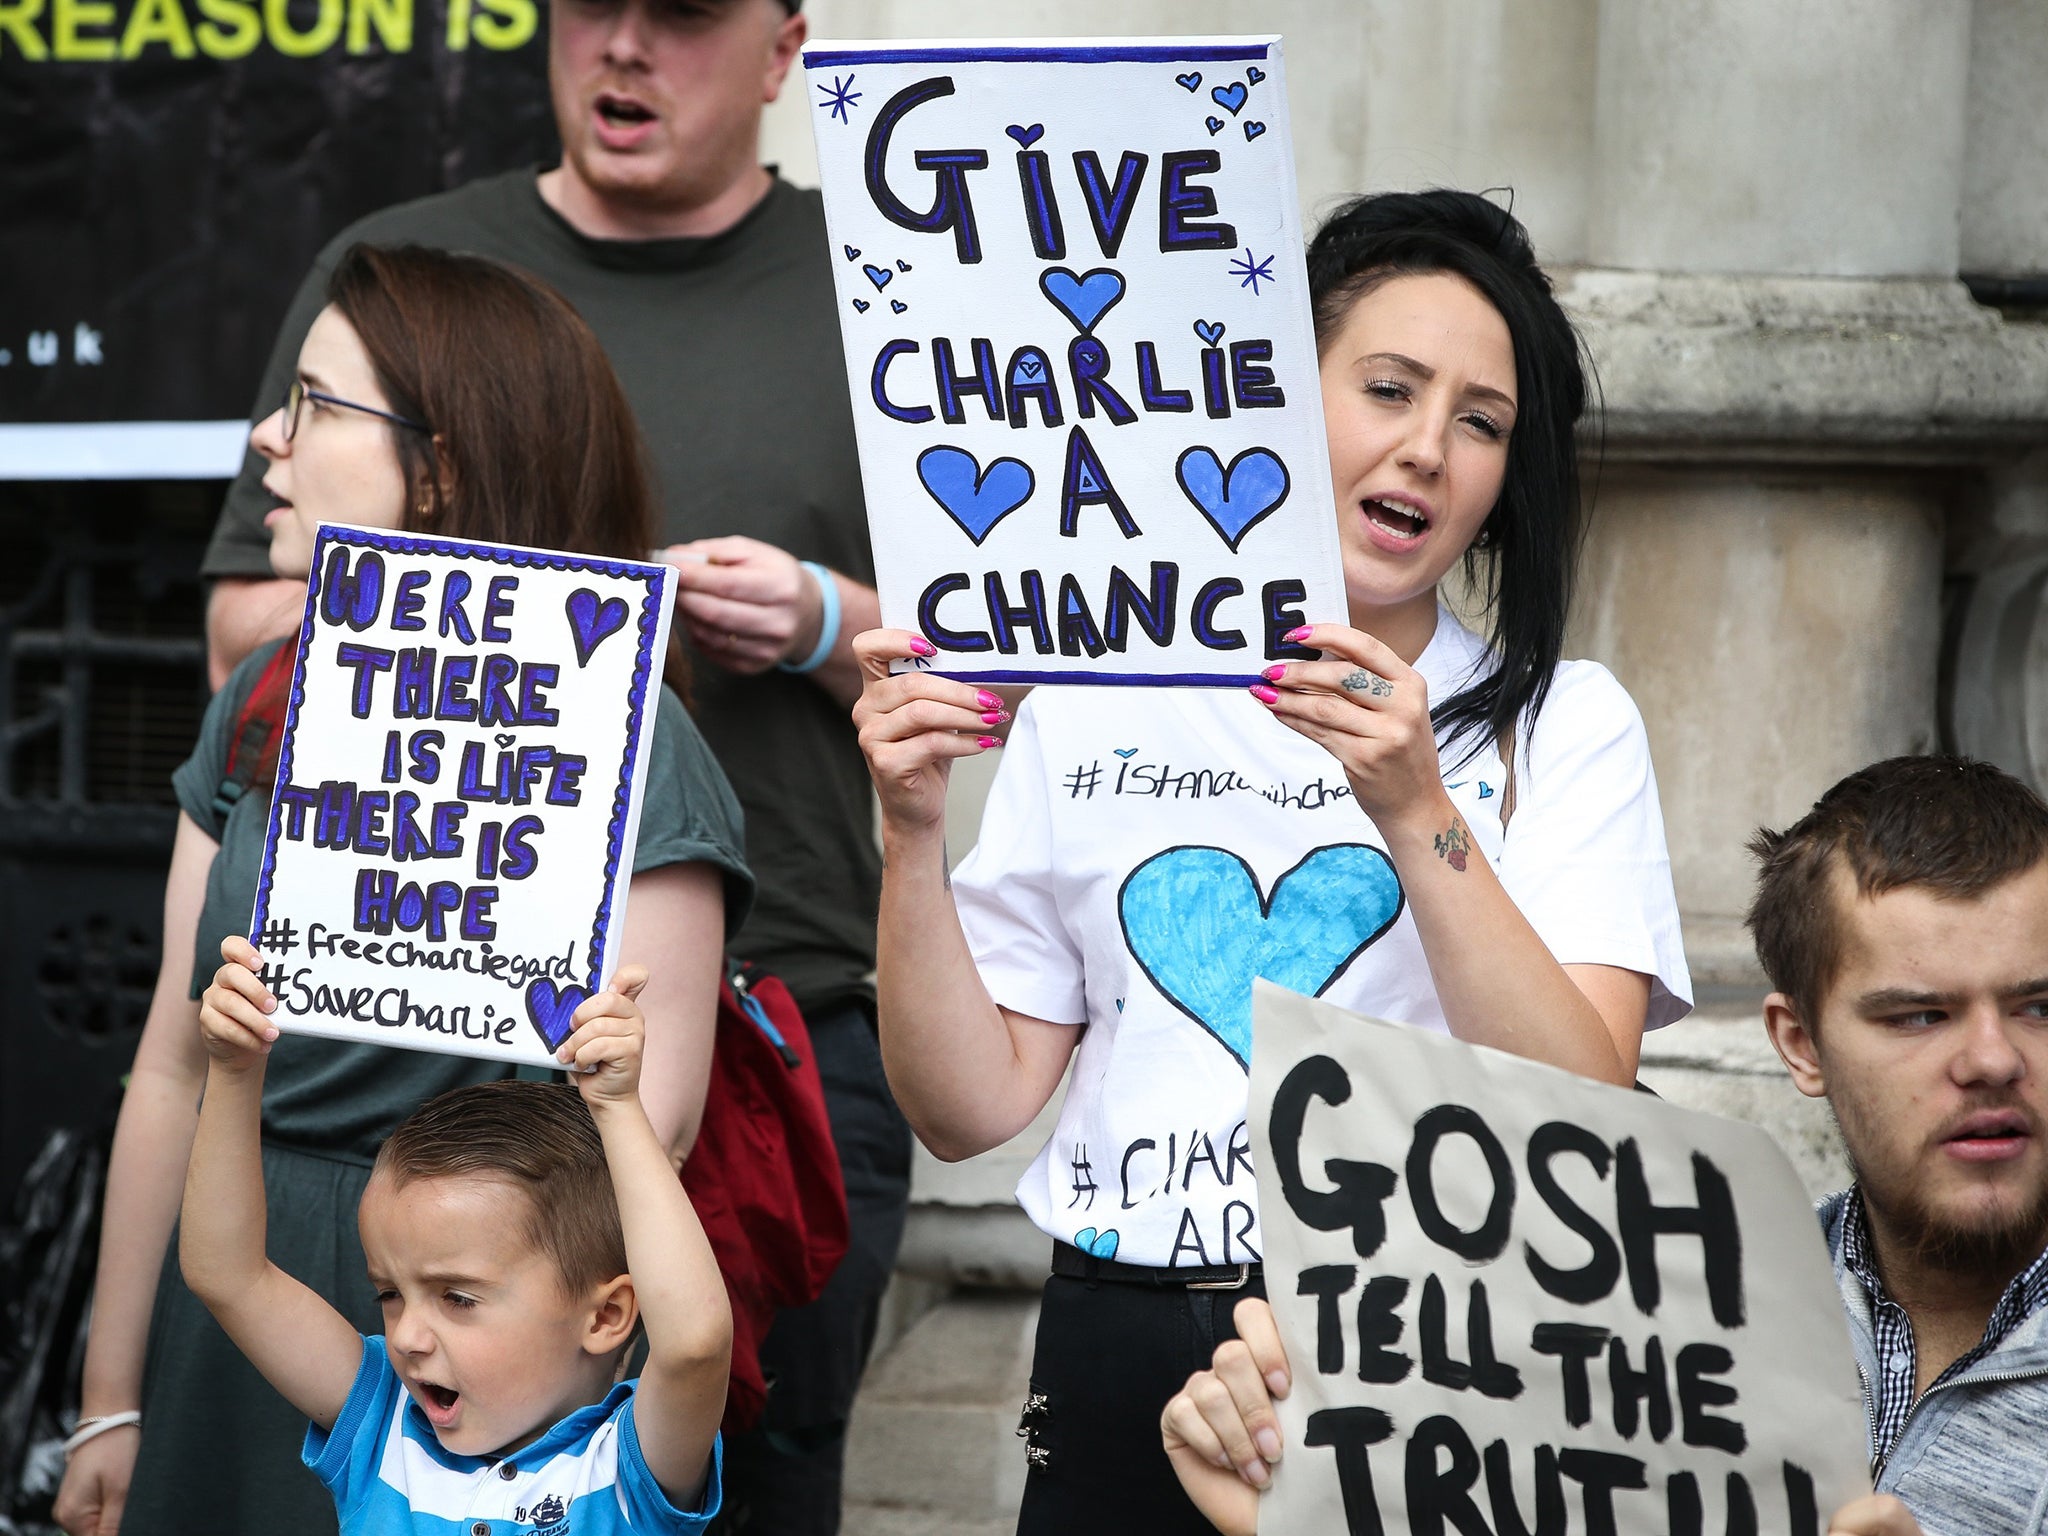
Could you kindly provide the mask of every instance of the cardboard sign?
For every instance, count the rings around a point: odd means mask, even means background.
[[[549,1065],[578,1003],[608,980],[616,964],[672,602],[672,569],[659,565],[325,525],[319,528],[250,937],[262,955],[283,1031]]]
[[[1345,610],[1278,38],[813,44],[804,54],[884,624],[920,632],[938,649],[934,670],[973,681],[1244,684],[1273,659],[1311,655],[1279,639],[1298,623],[1342,621]]]
[[[1367,1018],[1257,982],[1252,1095],[1268,1290],[1293,1369],[1294,1391],[1280,1407],[1287,1453],[1260,1508],[1262,1531],[1492,1533],[1819,1536],[1828,1513],[1869,1490],[1860,1389],[1824,1240],[1794,1170],[1765,1132],[1427,1032]]]

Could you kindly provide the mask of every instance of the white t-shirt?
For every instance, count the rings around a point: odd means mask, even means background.
[[[1086,1025],[1055,1131],[1017,1187],[1020,1203],[1043,1232],[1103,1257],[1152,1266],[1233,1264],[1261,1257],[1247,1115],[1251,980],[1257,975],[1372,1016],[1447,1029],[1415,925],[1377,830],[1356,806],[1339,762],[1239,691],[1039,687],[1020,710],[984,813],[979,842],[954,874],[955,902],[982,977],[997,1004],[1043,1020]],[[1608,964],[1650,975],[1649,1027],[1680,1019],[1692,1006],[1659,803],[1642,721],[1627,693],[1598,663],[1562,662],[1539,718],[1516,742],[1516,807],[1505,837],[1499,814],[1506,774],[1493,743],[1460,763],[1469,739],[1445,759],[1450,797],[1511,897],[1559,962]],[[1441,609],[1436,633],[1417,663],[1433,702],[1450,698],[1490,661],[1482,641]]]

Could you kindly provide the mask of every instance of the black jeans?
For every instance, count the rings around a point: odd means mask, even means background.
[[[850,1233],[848,1252],[816,1303],[778,1316],[760,1351],[769,1390],[763,1421],[752,1430],[728,1438],[725,1448],[725,1509],[713,1531],[754,1536],[835,1536],[840,1527],[846,1419],[874,1340],[881,1296],[890,1279],[903,1232],[909,1193],[911,1134],[886,1085],[872,1015],[865,1006],[854,1004],[806,1015],[846,1188]]]
[[[1162,1447],[1159,1420],[1166,1403],[1194,1371],[1210,1366],[1217,1343],[1237,1336],[1231,1310],[1246,1296],[1264,1296],[1263,1282],[1255,1278],[1237,1290],[1199,1290],[1053,1276],[1046,1282],[1033,1361],[1031,1393],[1024,1422],[1029,1447],[1045,1453],[1030,1465],[1017,1530],[1022,1536],[1214,1536],[1214,1530],[1182,1492]]]

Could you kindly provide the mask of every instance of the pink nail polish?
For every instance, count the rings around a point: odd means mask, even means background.
[[[1281,637],[1284,642],[1295,643],[1307,639],[1312,632],[1313,626],[1303,625],[1290,630]]]
[[[1262,676],[1271,682],[1278,682],[1285,676],[1287,668],[1285,664],[1275,664],[1263,670]]]
[[[992,726],[1002,724],[1010,718],[1007,712],[1002,710],[990,710],[979,715],[982,723]]]
[[[997,748],[1003,745],[1002,739],[991,736],[981,736],[977,738],[977,745],[984,749]]]
[[[977,702],[981,709],[993,711],[1004,709],[1004,700],[998,695],[984,689],[977,692]]]
[[[1263,684],[1253,684],[1249,690],[1252,695],[1263,703],[1270,705],[1278,701],[1279,695],[1276,690]]]
[[[936,648],[928,641],[920,637],[913,637],[909,643],[909,647],[913,654],[924,657],[930,657],[936,655]]]

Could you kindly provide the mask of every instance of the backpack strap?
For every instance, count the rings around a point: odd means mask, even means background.
[[[223,822],[249,789],[260,786],[267,792],[275,784],[297,648],[281,642],[246,696],[231,735],[225,771],[215,793],[212,811]]]

